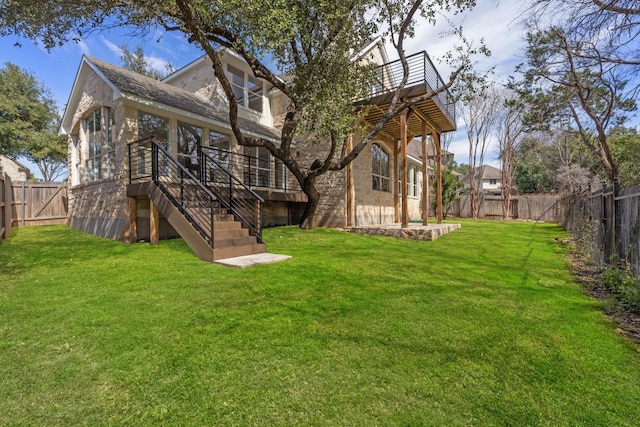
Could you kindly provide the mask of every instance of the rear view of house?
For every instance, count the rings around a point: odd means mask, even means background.
[[[71,227],[108,238],[133,242],[181,235],[199,257],[208,261],[265,251],[261,236],[263,227],[298,223],[307,198],[283,164],[265,149],[239,146],[234,138],[229,122],[227,101],[214,75],[210,60],[203,56],[160,81],[144,76],[92,57],[83,56],[63,118],[60,132],[69,137],[69,223]],[[425,216],[422,200],[426,153],[426,134],[436,138],[440,133],[456,129],[453,104],[448,93],[415,106],[410,113],[390,123],[347,169],[322,175],[317,183],[323,198],[314,218],[314,225],[337,227],[398,222],[402,218]],[[231,51],[223,53],[224,67],[240,105],[239,122],[244,133],[279,143],[281,122],[289,101],[279,90],[253,76],[248,65]],[[380,86],[373,89],[362,120],[372,123],[382,114],[398,79],[398,64],[388,61],[383,45],[378,40],[363,48],[358,57],[379,64]],[[405,88],[404,96],[415,96],[429,90],[429,83],[423,77]],[[296,150],[298,161],[311,163],[318,156],[317,147],[301,147]],[[420,135],[425,147],[422,156],[407,154],[407,142]],[[416,67],[427,68],[430,76],[440,79],[425,53],[416,55]],[[401,170],[407,170],[406,184],[402,184]]]

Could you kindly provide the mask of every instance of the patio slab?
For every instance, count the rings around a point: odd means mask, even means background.
[[[358,234],[363,234],[385,236],[418,240],[429,241],[435,240],[444,235],[461,228],[461,224],[431,224],[433,225],[411,224],[404,229],[398,224],[388,224],[384,225],[375,225],[348,227],[343,228],[345,231]]]

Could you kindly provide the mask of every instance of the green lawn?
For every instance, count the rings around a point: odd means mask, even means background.
[[[463,228],[432,243],[355,235],[327,229],[304,231],[291,227],[264,230],[269,251],[294,256],[282,263],[239,270],[200,262],[181,240],[164,241],[158,246],[112,242],[59,226],[14,229],[12,236],[0,245],[0,425],[350,425],[600,425],[636,425],[640,419],[640,369],[638,347],[616,334],[615,326],[601,313],[600,303],[582,294],[568,271],[565,246],[553,239],[566,236],[560,228],[549,224],[464,221]]]

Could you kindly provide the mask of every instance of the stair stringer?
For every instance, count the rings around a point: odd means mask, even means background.
[[[131,184],[129,195],[145,194],[154,204],[158,210],[198,257],[203,260],[209,262],[214,262],[214,250],[206,240],[194,227],[186,218],[183,214],[170,200],[154,182],[147,182],[136,186],[135,190]]]

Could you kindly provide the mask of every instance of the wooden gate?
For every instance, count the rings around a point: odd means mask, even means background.
[[[67,223],[68,211],[68,202],[67,187],[65,183],[39,182],[14,182],[12,185],[12,195],[13,225],[18,227],[42,225],[63,224]]]

